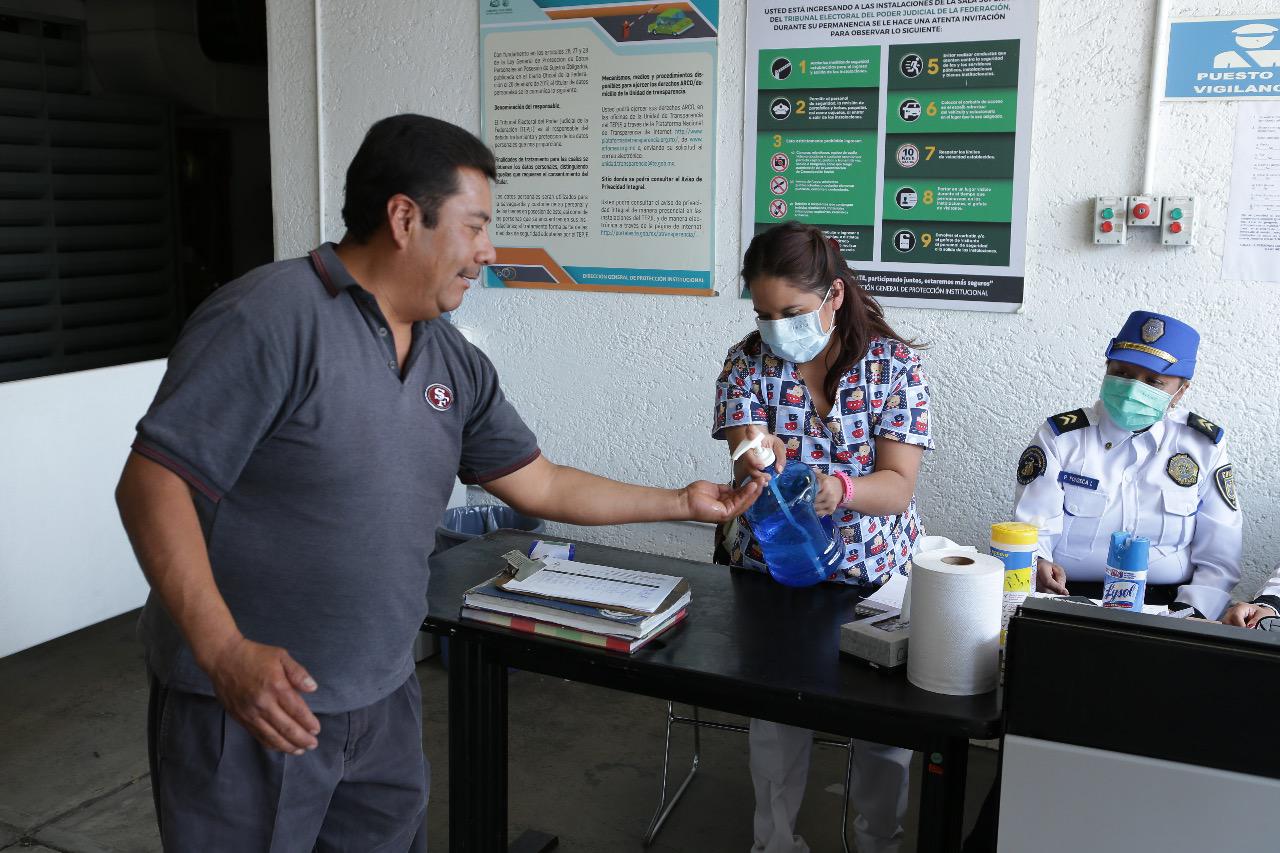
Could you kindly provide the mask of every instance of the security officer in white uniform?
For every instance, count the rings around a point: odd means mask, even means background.
[[[1280,617],[1280,565],[1258,592],[1251,602],[1239,602],[1232,605],[1221,620],[1226,624],[1251,628],[1258,627],[1260,622],[1269,618]]]
[[[1219,619],[1240,576],[1242,525],[1232,466],[1226,452],[1221,427],[1201,415],[1173,409],[1185,393],[1195,369],[1199,335],[1193,328],[1171,317],[1147,311],[1133,312],[1106,350],[1107,366],[1099,401],[1089,409],[1078,409],[1049,417],[1018,461],[1015,519],[1039,526],[1038,590],[1100,597],[1111,534],[1122,529],[1151,541],[1146,603],[1193,610],[1207,619]]]

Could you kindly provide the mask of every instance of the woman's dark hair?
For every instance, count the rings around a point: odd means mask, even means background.
[[[880,305],[861,286],[858,275],[848,266],[836,243],[815,226],[792,221],[780,224],[756,235],[745,253],[741,275],[748,288],[753,281],[763,276],[783,278],[795,287],[823,296],[837,278],[844,283],[844,300],[835,314],[835,334],[839,347],[824,379],[823,388],[828,399],[834,398],[841,378],[854,364],[864,358],[873,337],[897,340],[912,347],[916,344],[901,337],[887,323]]]
[[[496,166],[493,154],[480,140],[466,130],[441,120],[416,114],[401,114],[380,120],[371,126],[347,170],[342,216],[349,235],[358,242],[364,243],[386,222],[386,203],[393,195],[403,194],[413,199],[422,210],[423,224],[429,228],[435,228],[440,205],[458,190],[458,169],[474,168],[492,180],[496,180]]]

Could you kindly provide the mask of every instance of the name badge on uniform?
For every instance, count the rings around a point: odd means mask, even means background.
[[[1099,485],[1099,481],[1085,476],[1064,471],[1061,471],[1057,479],[1061,483],[1097,491]]]

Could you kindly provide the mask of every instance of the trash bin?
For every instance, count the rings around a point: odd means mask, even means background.
[[[446,510],[437,528],[433,556],[472,539],[499,529],[517,529],[540,535],[545,529],[545,521],[524,515],[505,505],[482,505],[450,508]],[[439,642],[442,664],[448,669],[449,642],[447,637],[440,637]]]
[[[436,532],[434,555],[474,538],[499,529],[515,529],[540,534],[545,530],[545,522],[522,514],[505,505],[482,505],[450,508],[446,510]]]

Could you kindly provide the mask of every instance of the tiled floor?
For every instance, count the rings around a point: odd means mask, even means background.
[[[160,850],[152,808],[145,746],[146,682],[131,615],[111,620],[0,661],[0,842],[0,850],[75,853],[141,853]],[[512,673],[510,707],[510,826],[513,836],[528,826],[558,833],[562,853],[636,852],[655,805],[660,779],[664,702],[524,673]],[[747,770],[745,736],[711,731],[704,732],[700,774],[650,850],[659,853],[682,851],[747,853],[751,844],[752,793]],[[424,743],[436,782],[430,802],[429,833],[432,850],[446,851],[448,836],[446,673],[436,656],[419,665],[424,707]],[[836,749],[816,749],[798,829],[814,851],[838,851],[844,751]],[[994,753],[974,749],[970,764],[970,819],[993,775]],[[691,738],[687,729],[678,729],[676,755],[687,756]],[[905,852],[912,850],[915,793]]]

